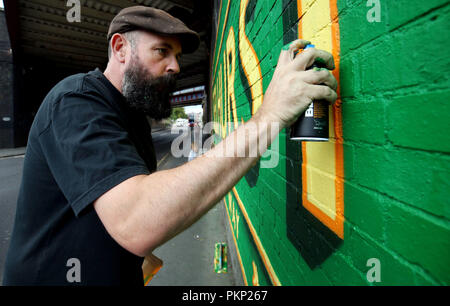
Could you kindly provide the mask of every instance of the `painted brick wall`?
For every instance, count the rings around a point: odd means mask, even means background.
[[[245,283],[253,285],[450,285],[450,138],[447,130],[449,126],[450,60],[448,56],[450,19],[450,6],[446,0],[413,1],[310,0],[222,0],[215,3],[216,30],[211,63],[211,119],[216,122],[214,130],[217,142],[254,114],[263,100],[265,90],[270,82],[282,46],[299,37],[310,40],[318,47],[334,54],[337,68],[333,73],[339,81],[339,99],[330,110],[330,143],[293,142],[289,140],[289,129],[284,130],[258,164],[242,179],[224,199]],[[276,167],[267,167],[268,161],[276,161]]]

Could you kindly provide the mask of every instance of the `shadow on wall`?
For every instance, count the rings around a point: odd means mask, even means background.
[[[240,56],[237,56],[236,61],[238,62],[239,72],[242,87],[248,89],[244,91],[248,104],[248,111],[250,114],[252,113],[253,105],[252,106],[253,101],[251,93],[249,88],[251,87],[248,81],[244,71]],[[248,173],[244,176],[250,188],[252,188],[256,186],[259,176],[260,164],[260,160],[247,172]],[[250,21],[254,21],[254,9],[256,5],[256,0],[250,0],[248,4],[246,9],[245,20],[245,25]]]
[[[287,237],[300,254],[311,269],[313,269],[320,265],[331,255],[342,242],[340,238],[307,210],[302,206],[302,191],[301,168],[302,160],[290,162],[288,158],[286,161],[286,217]],[[301,147],[300,143],[287,140],[286,151],[297,156],[301,156]]]
[[[342,242],[338,236],[302,206],[302,184],[301,167],[302,163],[301,156],[301,143],[287,140],[285,151],[288,158],[286,160],[286,213],[287,237],[311,269],[313,269],[320,265],[331,255]],[[298,38],[297,9],[295,5],[289,5],[293,0],[283,0],[283,8],[291,11],[283,13],[283,28],[285,31],[283,34],[283,44],[286,44]],[[243,88],[248,88],[244,92],[248,102],[248,111],[252,115],[252,97],[249,84],[241,63],[240,62],[240,56],[237,56],[240,78]],[[260,169],[260,162],[259,162],[249,170],[245,176],[245,178],[250,188],[256,187],[258,181]],[[246,9],[245,24],[254,19],[254,11],[257,0],[250,0]],[[232,110],[227,110],[232,114]],[[235,121],[239,118],[233,118]]]
[[[320,265],[331,255],[342,242],[340,238],[307,210],[302,206],[302,176],[301,143],[287,140],[285,151],[288,158],[286,160],[286,217],[287,237],[300,254],[311,269],[313,269]],[[283,44],[286,44],[298,38],[297,11],[289,13],[289,12],[283,14],[283,28],[288,29],[283,35]],[[283,7],[296,10],[296,6],[287,6],[289,0],[283,0]]]

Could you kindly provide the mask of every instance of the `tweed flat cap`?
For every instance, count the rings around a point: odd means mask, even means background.
[[[182,47],[182,53],[192,53],[198,48],[200,41],[199,34],[190,29],[180,20],[162,10],[150,7],[142,6],[133,6],[121,10],[113,19],[110,24],[107,36],[108,42],[114,33],[123,33],[134,30],[146,30],[157,34],[174,36],[179,37]]]

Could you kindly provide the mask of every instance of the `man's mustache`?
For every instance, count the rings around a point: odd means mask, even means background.
[[[159,90],[172,89],[174,90],[176,85],[177,77],[175,74],[167,74],[169,75],[164,75],[153,79],[151,82],[155,88]]]
[[[177,75],[173,73],[169,73],[164,75],[155,77],[146,69],[138,64],[135,64],[126,71],[124,76],[122,88],[123,94],[131,108],[135,110],[144,112],[147,115],[158,120],[169,117],[171,113],[170,95],[176,88]]]

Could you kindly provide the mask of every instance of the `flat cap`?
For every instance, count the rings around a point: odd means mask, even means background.
[[[179,19],[162,10],[150,7],[142,6],[133,6],[121,10],[113,19],[110,24],[107,36],[108,42],[114,33],[123,33],[134,30],[144,30],[163,35],[169,35],[179,37],[182,47],[182,53],[192,53],[198,48],[200,41],[199,34],[190,29]]]

